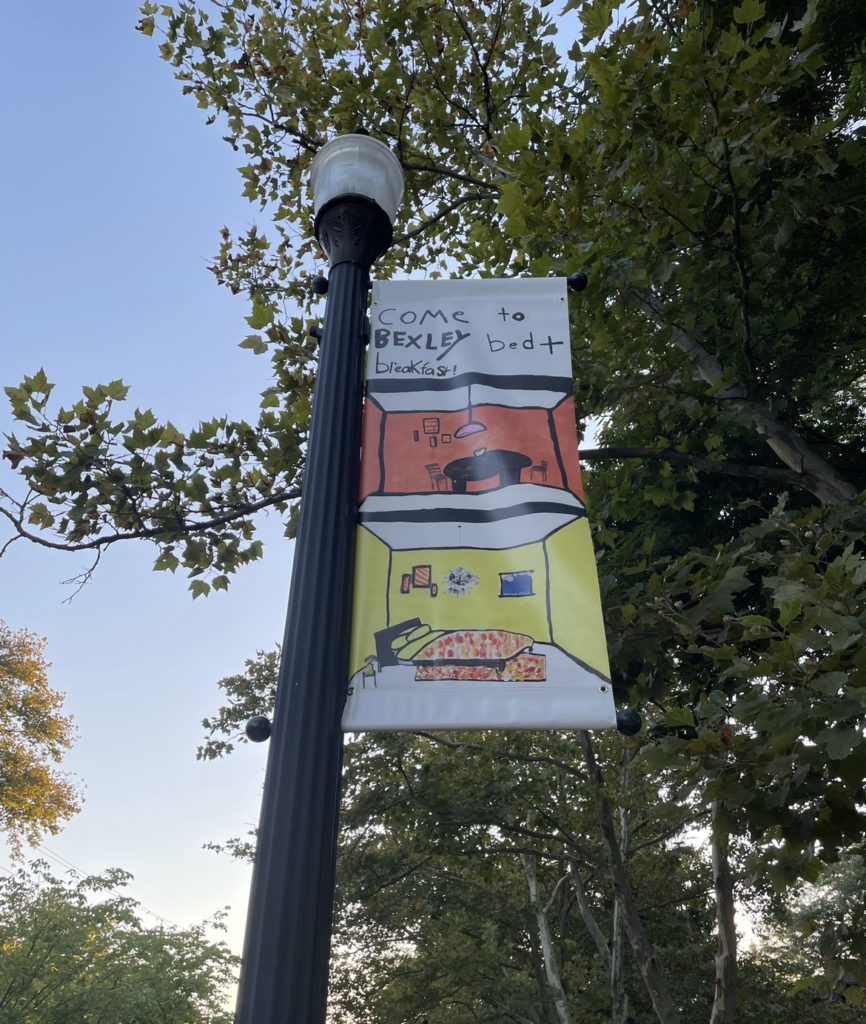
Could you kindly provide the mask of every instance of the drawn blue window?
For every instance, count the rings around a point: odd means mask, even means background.
[[[500,597],[509,597],[532,596],[534,592],[532,582],[533,569],[524,571],[508,572],[500,573]]]

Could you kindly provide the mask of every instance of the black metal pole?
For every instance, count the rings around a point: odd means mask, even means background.
[[[363,354],[370,266],[391,244],[391,226],[387,216],[374,202],[359,196],[344,196],[322,208],[317,218],[316,235],[329,257],[330,273],[300,518],[258,836],[235,1020],[236,1024],[323,1024],[325,1019],[339,811],[342,752],[341,717],[347,686],[355,531],[358,495]]]

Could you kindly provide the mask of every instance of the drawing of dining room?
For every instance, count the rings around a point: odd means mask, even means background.
[[[583,498],[577,451],[571,382],[554,378],[497,379],[478,374],[466,374],[452,381],[418,382],[415,390],[390,391],[375,380],[368,382],[363,434],[365,451],[375,450],[379,457],[363,459],[361,496],[434,493],[472,494],[524,483],[570,491]]]

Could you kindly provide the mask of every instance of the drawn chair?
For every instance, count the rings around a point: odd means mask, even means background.
[[[546,483],[547,477],[548,461],[543,460],[538,464],[532,466],[530,472],[530,480],[534,480],[538,474],[542,482]]]
[[[437,491],[442,490],[443,482],[447,491],[448,487],[448,479],[442,471],[440,464],[437,463],[425,464],[430,478],[431,486]]]

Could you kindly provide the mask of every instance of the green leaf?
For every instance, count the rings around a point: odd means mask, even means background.
[[[815,152],[815,159],[824,174],[835,174],[838,168],[838,164],[827,154],[820,150]]]
[[[253,351],[253,353],[258,355],[267,353],[269,347],[262,337],[263,336],[256,334],[246,336],[239,344],[239,347]]]
[[[691,727],[695,726],[695,720],[693,712],[690,708],[674,708],[669,710],[665,713],[664,720],[664,724],[669,727]]]
[[[160,553],[154,563],[154,569],[160,571],[167,570],[173,573],[178,568],[180,561],[178,557],[171,551],[167,549]]]
[[[500,135],[497,141],[497,146],[503,154],[510,154],[523,149],[529,142],[533,131],[529,125],[511,122]]]
[[[515,182],[507,182],[502,185],[500,189],[500,194],[498,202],[498,209],[507,217],[511,217],[517,213],[522,209],[524,201],[523,189],[519,183]]]
[[[264,303],[256,299],[253,303],[253,310],[250,316],[245,318],[248,324],[253,328],[258,330],[267,326],[273,322],[275,310],[272,304]]]
[[[773,237],[773,243],[774,249],[778,252],[784,249],[794,232],[796,225],[793,216],[786,216],[782,221],[775,233]]]
[[[36,502],[30,508],[28,519],[28,523],[37,525],[43,529],[49,529],[55,524],[55,518],[44,503]]]
[[[743,625],[754,627],[763,627],[772,628],[774,625],[773,621],[766,616],[758,614],[742,615],[739,620]]]
[[[821,674],[811,681],[810,686],[820,693],[831,695],[836,695],[848,684],[848,673],[840,671],[834,671]]]
[[[735,7],[733,11],[733,17],[736,24],[751,24],[763,18],[766,13],[766,4],[761,0],[745,0],[739,7]]]
[[[609,0],[592,0],[592,2],[583,4],[580,9],[580,19],[582,30],[582,41],[586,42],[604,35],[611,23],[613,3]]]
[[[862,741],[856,729],[848,729],[836,727],[821,730],[815,740],[826,748],[829,758],[835,760],[840,760],[849,756]]]
[[[802,608],[802,603],[799,597],[789,601],[781,601],[779,605],[779,624],[782,628],[786,628],[789,624],[801,614]]]

